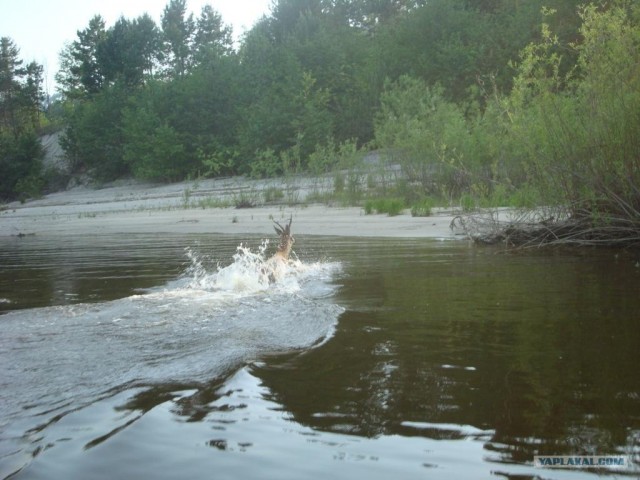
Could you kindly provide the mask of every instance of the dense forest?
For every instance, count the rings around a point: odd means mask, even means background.
[[[482,201],[523,205],[562,203],[576,211],[611,213],[640,221],[640,6],[632,0],[601,1],[587,5],[581,0],[274,0],[270,11],[235,44],[230,28],[210,5],[196,15],[188,13],[187,0],[169,0],[157,25],[148,14],[133,19],[121,18],[112,26],[96,15],[61,52],[61,68],[56,77],[61,95],[57,102],[44,103],[41,67],[34,63],[23,66],[16,44],[2,37],[0,65],[0,158],[2,173],[0,196],[6,199],[33,195],[46,186],[49,173],[42,171],[38,134],[45,128],[63,129],[62,144],[74,171],[88,173],[98,183],[126,176],[161,182],[236,174],[258,177],[305,172],[326,173],[351,165],[358,152],[379,150],[388,161],[402,166],[402,188],[394,193],[411,202],[430,197],[461,205]]]

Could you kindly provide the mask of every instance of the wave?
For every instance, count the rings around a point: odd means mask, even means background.
[[[318,345],[330,338],[343,308],[331,301],[336,288],[332,281],[341,268],[339,263],[324,262],[306,263],[294,258],[286,266],[286,273],[276,282],[272,284],[264,273],[266,242],[255,251],[241,244],[229,265],[210,268],[206,256],[187,248],[188,266],[180,277],[159,288],[110,302],[59,306],[7,312],[0,323],[0,362],[5,370],[0,380],[0,414],[4,420],[0,428],[0,442],[15,440],[42,430],[68,413],[132,387],[158,384],[207,382],[235,371],[249,362],[271,354],[302,350]]]

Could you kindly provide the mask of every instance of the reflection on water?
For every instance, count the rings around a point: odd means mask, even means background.
[[[212,478],[313,478],[330,477],[413,478],[580,478],[605,472],[542,470],[531,467],[533,454],[626,454],[635,462],[635,475],[640,469],[640,331],[638,327],[640,273],[634,254],[606,251],[552,251],[511,254],[458,242],[368,239],[298,238],[299,261],[281,285],[255,284],[246,271],[256,258],[236,250],[238,237],[178,237],[79,238],[66,245],[34,238],[9,240],[0,259],[1,309],[10,312],[0,317],[0,362],[11,365],[0,377],[0,479],[23,467],[17,478],[116,478]]]
[[[183,245],[157,237],[126,235],[121,238],[111,237],[19,237],[3,238],[0,254],[0,312],[16,309],[69,304],[90,301],[110,300],[132,294],[141,289],[158,285],[179,275],[184,267]]]
[[[485,445],[487,459],[503,463],[531,461],[534,454],[575,454],[636,453],[640,445],[640,377],[636,368],[640,362],[640,331],[638,327],[640,273],[631,258],[617,258],[612,252],[577,254],[562,252],[509,255],[492,250],[439,244],[423,247],[387,244],[352,260],[337,300],[348,307],[334,338],[327,345],[279,368],[275,361],[258,373],[279,403],[290,406],[297,421],[320,429],[346,432],[370,437],[384,434],[417,435],[436,439],[457,437],[459,433],[441,425],[471,425],[482,430],[495,430]],[[323,392],[310,398],[308,391]]]

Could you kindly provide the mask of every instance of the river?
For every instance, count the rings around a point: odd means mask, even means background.
[[[370,239],[308,236],[297,238],[295,257],[284,277],[273,285],[260,273],[265,252],[274,249],[254,236],[177,235],[81,236],[3,238],[0,263],[0,478],[37,479],[184,478],[448,478],[571,479],[640,474],[640,313],[640,266],[634,253],[606,250],[535,250],[515,253],[454,240]],[[555,469],[534,467],[534,455],[623,455],[626,467]]]

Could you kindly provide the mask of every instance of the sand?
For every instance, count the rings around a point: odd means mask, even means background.
[[[318,180],[298,179],[294,182],[281,180],[262,181],[234,178],[160,185],[123,182],[99,189],[82,187],[52,194],[23,204],[16,202],[4,206],[0,214],[0,236],[47,235],[76,235],[186,233],[254,234],[274,236],[272,219],[281,221],[293,216],[293,233],[299,235],[320,235],[333,236],[462,239],[462,233],[449,228],[455,212],[440,210],[429,217],[412,217],[408,210],[399,216],[366,215],[361,207],[343,207],[314,204],[306,201],[311,191],[318,191]],[[270,188],[286,193],[279,204],[264,204],[264,191]],[[248,198],[262,204],[252,208],[219,207],[215,205],[233,205],[240,198]],[[293,199],[298,204],[286,205]]]

